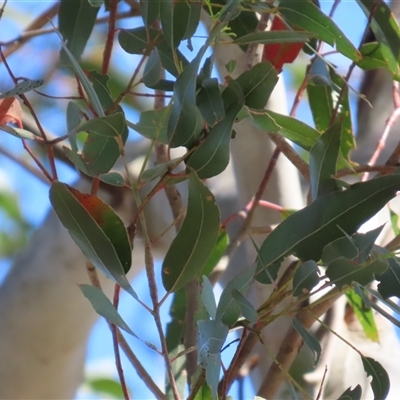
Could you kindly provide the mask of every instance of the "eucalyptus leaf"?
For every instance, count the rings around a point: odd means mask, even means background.
[[[127,231],[118,215],[106,204],[96,196],[82,193],[60,182],[54,182],[50,189],[50,201],[58,217],[82,252],[94,266],[102,271],[108,278],[113,280],[133,296],[137,298],[135,293],[126,277],[126,272],[131,268],[131,248]]]
[[[337,399],[340,400],[361,400],[362,390],[361,386],[359,384],[353,389],[352,390],[350,386],[345,392],[341,393],[343,394]]]
[[[203,306],[204,306],[208,313],[211,319],[215,319],[216,317],[216,313],[217,307],[213,290],[212,286],[210,282],[206,276],[203,276],[203,285],[201,293],[201,298]]]
[[[307,330],[298,319],[295,318],[292,320],[292,324],[294,328],[300,335],[303,339],[308,348],[312,351],[314,360],[314,366],[318,363],[321,353],[322,350],[319,341],[312,335]]]
[[[259,275],[257,279],[266,282],[271,282],[267,274],[260,275],[260,271],[275,265],[279,265],[284,257],[290,254],[295,255],[304,261],[310,260],[319,261],[323,248],[329,243],[343,236],[344,232],[352,234],[365,222],[381,209],[391,198],[395,197],[397,192],[400,188],[400,175],[397,173],[392,175],[377,178],[366,182],[356,183],[346,190],[330,193],[319,198],[310,205],[288,217],[266,238],[260,249]]]
[[[220,214],[213,195],[210,191],[199,179],[195,173],[192,173],[188,180],[189,192],[187,212],[185,218],[181,227],[167,252],[162,265],[162,277],[164,286],[167,291],[175,291],[182,287],[201,272],[213,250],[219,234]]]
[[[390,380],[388,375],[386,371],[379,362],[369,357],[362,356],[362,362],[367,376],[371,376],[372,380],[370,384],[374,394],[374,399],[377,400],[385,399],[387,397],[390,387]]]
[[[296,270],[295,274],[293,278],[293,296],[300,296],[306,293],[310,293],[313,288],[318,284],[320,280],[319,275],[319,271],[318,266],[315,261],[310,260],[300,264]]]

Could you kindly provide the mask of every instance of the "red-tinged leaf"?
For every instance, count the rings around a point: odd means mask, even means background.
[[[93,265],[99,269],[109,278],[113,280],[135,297],[137,296],[125,276],[131,265],[131,248],[126,228],[122,221],[113,209],[96,196],[82,193],[61,182],[54,182],[50,189],[50,201],[59,219],[83,253]]]
[[[276,44],[268,44],[264,45],[262,61],[269,61],[275,68],[278,72],[282,72],[283,64],[288,63],[292,63],[297,57],[303,46],[303,43],[280,43]],[[288,29],[284,22],[275,16],[272,24],[271,31],[287,31]]]
[[[19,128],[22,128],[22,110],[19,101],[14,97],[8,97],[0,100],[0,123],[5,125],[9,123],[17,124]]]

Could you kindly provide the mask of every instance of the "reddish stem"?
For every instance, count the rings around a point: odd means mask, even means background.
[[[117,16],[117,10],[118,0],[109,0],[109,16],[107,36],[104,50],[103,55],[102,75],[106,75],[108,72],[112,51],[114,39],[115,31],[115,27]]]

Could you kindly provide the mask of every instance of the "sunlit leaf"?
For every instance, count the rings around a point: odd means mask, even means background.
[[[327,16],[311,1],[303,1],[301,2],[289,0],[282,0],[279,4],[279,11],[286,21],[294,28],[300,28],[308,32],[315,34],[317,38],[333,46],[341,53],[352,60],[356,61],[361,58],[359,52],[344,34],[331,19]]]
[[[162,277],[164,286],[167,291],[175,291],[182,287],[202,271],[204,266],[213,250],[218,237],[220,220],[219,209],[215,203],[215,199],[213,195],[206,186],[205,187],[194,173],[188,178],[189,192],[187,212],[180,230],[171,245],[164,259],[162,266]]]
[[[292,141],[301,147],[306,150],[310,150],[319,138],[321,134],[316,130],[298,119],[273,112],[268,110],[258,111],[254,111],[250,110],[251,115],[254,122],[259,128],[267,132],[274,132],[279,133],[283,136]]]

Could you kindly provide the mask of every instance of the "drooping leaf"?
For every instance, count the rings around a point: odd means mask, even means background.
[[[215,202],[215,198],[208,188],[204,186],[195,173],[192,173],[188,180],[189,189],[188,206],[186,215],[181,228],[172,243],[164,259],[162,266],[162,277],[164,286],[167,291],[175,291],[182,287],[201,272],[204,266],[213,250],[218,237],[220,219],[219,210]]]
[[[245,96],[245,103],[248,107],[256,109],[263,109],[267,102],[278,80],[278,76],[276,71],[272,65],[268,62],[264,61],[255,65],[250,69],[242,73],[235,81],[241,88]]]
[[[197,322],[198,326],[198,340],[197,344],[198,352],[198,363],[206,372],[206,383],[210,386],[212,394],[212,398],[215,398],[217,392],[221,363],[221,356],[220,352],[225,341],[229,330],[228,327],[218,320],[203,320]]]
[[[303,339],[308,348],[312,351],[314,360],[314,364],[315,366],[318,362],[321,354],[321,346],[319,342],[302,324],[298,319],[294,318],[292,321],[292,324],[295,329]]]
[[[312,259],[316,261],[320,259],[323,248],[329,243],[340,237],[344,236],[344,232],[352,234],[366,221],[382,208],[389,200],[395,196],[400,187],[400,175],[396,173],[392,175],[378,178],[365,182],[354,184],[348,189],[343,191],[330,193],[319,198],[310,205],[288,217],[266,238],[260,249],[259,271],[277,264],[288,254],[293,254],[305,261]],[[258,279],[266,282],[270,282],[269,274],[263,275],[259,274]]]
[[[325,84],[308,84],[307,87],[307,93],[309,105],[311,110],[314,122],[317,129],[322,132],[326,130],[330,125],[334,107],[333,104],[333,91],[331,85]]]
[[[178,47],[180,43],[183,39],[188,39],[192,37],[195,32],[200,21],[201,10],[204,4],[204,0],[189,0],[179,0],[174,2],[173,17],[173,33],[174,47]]]
[[[65,53],[66,57],[77,76],[85,91],[88,97],[89,101],[92,106],[98,117],[102,117],[105,116],[103,108],[95,90],[94,89],[92,84],[82,69],[74,56],[62,41],[61,44]]]
[[[306,150],[310,150],[319,138],[321,134],[316,130],[298,119],[273,112],[268,110],[256,111],[250,110],[251,116],[256,126],[265,131],[279,133],[283,136],[292,141],[301,147]]]
[[[136,294],[130,285],[125,275],[131,265],[131,248],[126,229],[122,221],[114,211],[98,197],[82,193],[60,182],[54,182],[50,189],[50,201],[61,222],[69,232],[72,238],[89,261],[109,278],[116,282],[123,288],[136,298]]]
[[[99,175],[99,179],[103,182],[110,185],[117,186],[125,186],[125,182],[124,178],[120,173],[116,172],[110,172],[108,173]]]
[[[109,75],[103,75],[94,70],[92,70],[87,73],[89,79],[92,84],[93,88],[97,95],[102,106],[104,110],[110,109],[113,105],[113,100],[111,96],[110,91],[108,87]]]
[[[386,271],[388,265],[386,261],[382,259],[372,259],[360,264],[351,261],[343,257],[341,257],[329,263],[326,273],[332,283],[333,283],[340,289],[344,286],[352,286],[353,282],[356,282],[362,285],[366,285],[375,279],[375,275],[379,275]]]
[[[204,179],[212,177],[220,173],[225,170],[229,163],[229,153],[231,136],[234,122],[236,117],[244,103],[244,96],[242,90],[235,82],[231,82],[225,90],[222,95],[225,112],[225,116],[223,120],[219,122],[213,127],[204,141],[195,151],[188,160],[187,165],[196,171],[200,179]]]
[[[206,276],[203,276],[203,285],[201,293],[201,297],[202,303],[205,308],[211,319],[215,319],[216,317],[216,313],[217,307],[213,290],[212,286],[210,282]]]
[[[347,301],[353,309],[356,316],[362,327],[365,334],[367,338],[374,342],[379,342],[379,332],[376,325],[372,308],[367,306],[360,295],[356,293],[356,287],[355,290],[350,290],[346,292]],[[361,290],[358,284],[359,291]]]
[[[90,3],[86,0],[79,0],[75,1],[65,0],[61,0],[60,7],[58,15],[59,19],[59,30],[62,35],[66,45],[75,58],[79,60],[85,48],[87,42],[92,32],[99,9],[98,7],[92,7]]]
[[[317,141],[310,151],[310,158],[309,162],[310,168],[310,178],[312,201],[323,195],[337,190],[336,180],[332,178],[336,173],[336,168],[341,144],[342,126],[341,122],[331,126]]]
[[[199,111],[196,105],[196,91],[197,75],[201,60],[211,42],[225,25],[225,23],[218,23],[212,29],[205,44],[201,48],[196,56],[189,65],[187,65],[177,79],[174,85],[174,92],[172,109],[168,124],[167,131],[170,144],[173,147],[185,146],[189,148],[196,144],[200,137],[203,127],[202,119]]]
[[[222,96],[220,92],[219,84],[217,78],[210,78],[202,80],[202,85],[196,99],[197,105],[203,117],[209,126],[212,126],[216,123],[221,121],[225,116],[225,111]]]
[[[226,325],[231,326],[237,321],[241,314],[241,310],[239,305],[232,295],[232,291],[236,290],[243,295],[245,295],[249,289],[250,285],[254,279],[254,275],[256,268],[256,263],[243,271],[239,274],[230,282],[227,285],[223,291],[220,298],[217,309],[216,319],[222,321]]]
[[[357,61],[361,57],[358,51],[355,47],[331,19],[327,16],[311,1],[304,1],[282,0],[279,4],[279,12],[290,25],[294,28],[299,28],[303,30],[314,34],[319,39],[333,46],[335,46],[338,51],[353,61]]]
[[[309,259],[307,262],[301,263],[297,269],[293,278],[293,296],[300,296],[311,291],[320,281],[319,275],[319,271],[318,266],[315,261]]]
[[[79,287],[83,294],[89,300],[97,314],[103,317],[109,322],[117,326],[125,331],[130,334],[136,336],[134,333],[126,323],[108,298],[101,289],[87,284],[80,284]]]
[[[81,109],[74,101],[70,101],[67,106],[66,115],[66,119],[68,132],[70,132],[77,128],[84,120],[83,114]]]
[[[158,50],[157,48],[153,48],[149,56],[144,69],[143,74],[143,82],[147,87],[152,88],[158,83],[159,83],[163,76],[161,61]]]
[[[390,380],[388,375],[386,371],[379,362],[369,357],[361,357],[365,372],[368,374],[366,375],[372,377],[371,385],[374,395],[375,400],[385,399],[386,398],[390,388]]]
[[[231,293],[232,293],[232,296],[235,300],[240,309],[242,316],[252,323],[256,323],[258,319],[258,315],[256,310],[250,301],[245,298],[237,289],[233,289]]]
[[[346,391],[342,393],[338,400],[361,400],[362,390],[361,386],[359,384],[353,389],[352,390],[350,386]]]

